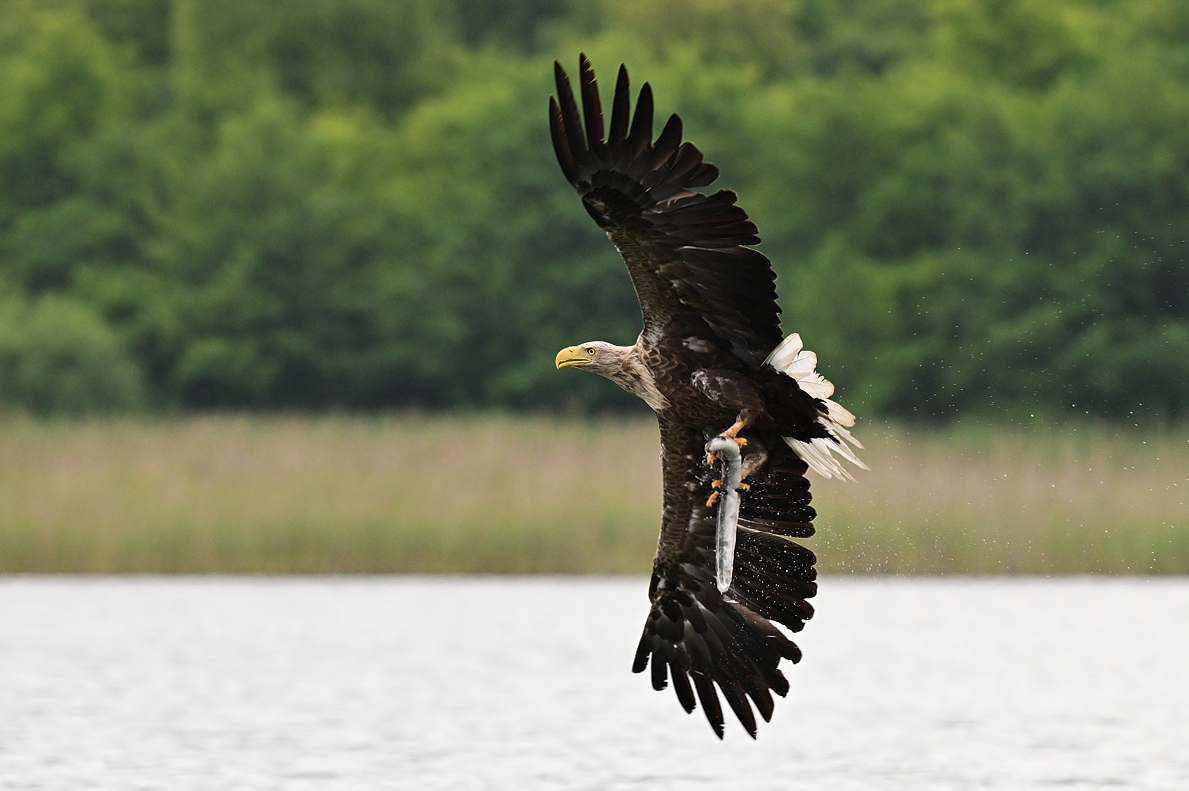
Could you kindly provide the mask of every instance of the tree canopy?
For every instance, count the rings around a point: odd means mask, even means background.
[[[0,11],[0,399],[42,412],[127,408],[628,408],[627,396],[591,377],[556,375],[551,360],[558,347],[596,338],[630,344],[640,323],[633,293],[615,253],[583,211],[553,162],[545,114],[554,57],[571,67],[580,49],[590,55],[608,90],[619,62],[656,90],[658,112],[680,111],[688,132],[756,220],[779,277],[786,332],[799,331],[853,410],[936,421],[972,414],[1013,419],[1032,415],[1177,420],[1189,406],[1189,5],[1173,0],[457,0],[8,0]],[[65,325],[60,340],[46,340],[52,321]]]

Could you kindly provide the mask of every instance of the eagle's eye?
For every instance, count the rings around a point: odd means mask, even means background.
[[[592,346],[593,347],[587,347],[586,352],[589,355],[593,356],[595,353],[596,349]]]

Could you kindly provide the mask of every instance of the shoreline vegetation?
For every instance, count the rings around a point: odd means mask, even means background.
[[[661,504],[657,431],[648,419],[585,421],[546,418],[403,416],[380,417],[206,416],[154,420],[40,421],[11,417],[0,421],[0,573],[647,573],[655,546]],[[824,573],[1066,574],[1070,573],[1189,574],[1189,431],[1154,432],[1090,425],[1035,429],[981,425],[930,431],[869,422],[858,429],[871,472],[859,473],[855,484],[813,479],[818,535],[808,541]]]
[[[856,414],[953,421],[971,415],[1189,423],[1189,54],[1189,4],[1182,0],[383,0],[6,0],[0,4],[0,403],[43,416],[214,410],[545,410],[572,403],[585,414],[630,410],[634,397],[591,377],[555,375],[556,350],[590,337],[631,343],[641,328],[637,298],[622,263],[559,169],[547,126],[555,57],[574,75],[580,51],[596,66],[608,123],[618,64],[630,70],[633,102],[646,81],[653,88],[653,134],[679,112],[683,133],[723,174],[704,191],[731,190],[757,226],[777,275],[786,331],[798,328]]]

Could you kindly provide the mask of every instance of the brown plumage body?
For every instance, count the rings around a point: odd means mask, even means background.
[[[749,734],[756,736],[755,707],[766,721],[774,711],[771,692],[786,695],[789,685],[778,667],[782,658],[799,661],[800,650],[773,622],[796,633],[813,612],[808,600],[816,593],[814,553],[790,539],[813,535],[807,467],[785,440],[835,439],[827,429],[827,403],[803,390],[795,379],[765,362],[782,340],[773,271],[767,259],[750,246],[759,242],[755,227],[726,190],[707,195],[695,190],[714,182],[718,172],[691,143],[682,143],[680,118],[672,116],[654,143],[652,136],[652,93],[645,83],[632,117],[626,69],[620,68],[607,137],[593,71],[584,56],[580,59],[581,115],[565,72],[556,64],[558,99],[551,99],[550,126],[558,162],[588,211],[622,255],[641,305],[643,329],[631,348],[594,341],[561,350],[557,367],[583,367],[608,378],[649,403],[657,414],[662,444],[664,507],[649,593],[652,606],[632,669],[639,673],[651,665],[652,686],[661,690],[671,680],[682,707],[691,712],[699,699],[710,725],[723,736],[720,691]],[[704,445],[715,434],[737,432],[743,442],[743,466],[750,488],[742,494],[733,582],[726,594],[719,594],[714,581],[714,470],[707,464]]]

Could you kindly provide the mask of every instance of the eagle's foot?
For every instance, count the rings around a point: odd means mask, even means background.
[[[712,489],[714,490],[708,499],[706,505],[707,508],[712,508],[716,502],[720,499],[723,489],[723,483],[721,479],[716,479],[711,482]],[[741,481],[736,490],[737,491],[748,491],[751,489],[750,485]]]
[[[736,438],[738,434],[743,428],[745,428],[749,421],[741,417],[731,426],[720,434],[721,436],[733,439],[740,443],[741,448],[746,442]]]
[[[706,460],[706,464],[709,466],[713,466],[720,461],[718,453],[712,451],[707,453]],[[741,449],[748,444],[746,439],[741,437],[729,437],[729,439],[733,440]],[[725,434],[720,436],[726,436]]]
[[[731,426],[718,436],[730,439],[736,442],[740,449],[747,445],[747,439],[738,436],[739,432],[745,428],[748,422],[747,420],[740,418]]]
[[[706,505],[707,508],[712,508],[721,496],[722,488],[722,479],[716,479],[711,482],[711,485],[714,491],[708,499]]]
[[[745,438],[737,436],[739,432],[747,425],[747,420],[741,419],[735,422],[732,426],[717,436],[729,439],[735,442],[740,449],[746,447],[748,442]],[[719,457],[718,453],[711,451],[707,453],[706,462],[708,466],[713,466],[719,461]]]

